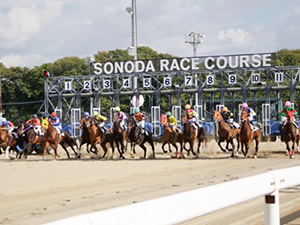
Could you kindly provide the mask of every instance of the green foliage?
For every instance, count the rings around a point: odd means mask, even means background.
[[[278,62],[279,66],[296,66],[300,65],[300,49],[290,50],[284,49],[277,52]]]

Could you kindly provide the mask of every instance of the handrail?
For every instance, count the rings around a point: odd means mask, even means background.
[[[300,166],[272,171],[240,179],[235,180],[210,186],[180,193],[155,199],[92,213],[72,217],[49,223],[49,225],[72,224],[153,224],[174,224],[189,220],[215,211],[230,206],[264,195],[266,196],[265,211],[265,224],[280,224],[279,211],[279,200],[278,191],[279,189],[291,187],[300,184]],[[173,212],[180,207],[180,213]]]

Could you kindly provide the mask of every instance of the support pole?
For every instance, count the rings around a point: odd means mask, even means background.
[[[280,225],[280,216],[279,197],[279,192],[277,188],[274,192],[269,195],[265,195],[265,224],[268,225]]]

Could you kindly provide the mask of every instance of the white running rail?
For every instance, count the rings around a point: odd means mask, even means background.
[[[292,187],[300,184],[300,166],[288,168],[277,170],[232,181],[172,195],[142,202],[101,211],[88,214],[80,215],[48,223],[48,225],[83,224],[106,224],[104,225],[128,224],[132,225],[149,224],[175,224],[195,218],[215,211],[233,205],[261,196],[265,196],[265,224],[270,225],[280,225],[279,198],[279,189]],[[180,209],[180,213],[173,213]]]

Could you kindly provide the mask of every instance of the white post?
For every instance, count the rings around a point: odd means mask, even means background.
[[[269,195],[265,195],[265,225],[280,225],[280,214],[279,195],[279,191],[277,188],[274,192]]]

